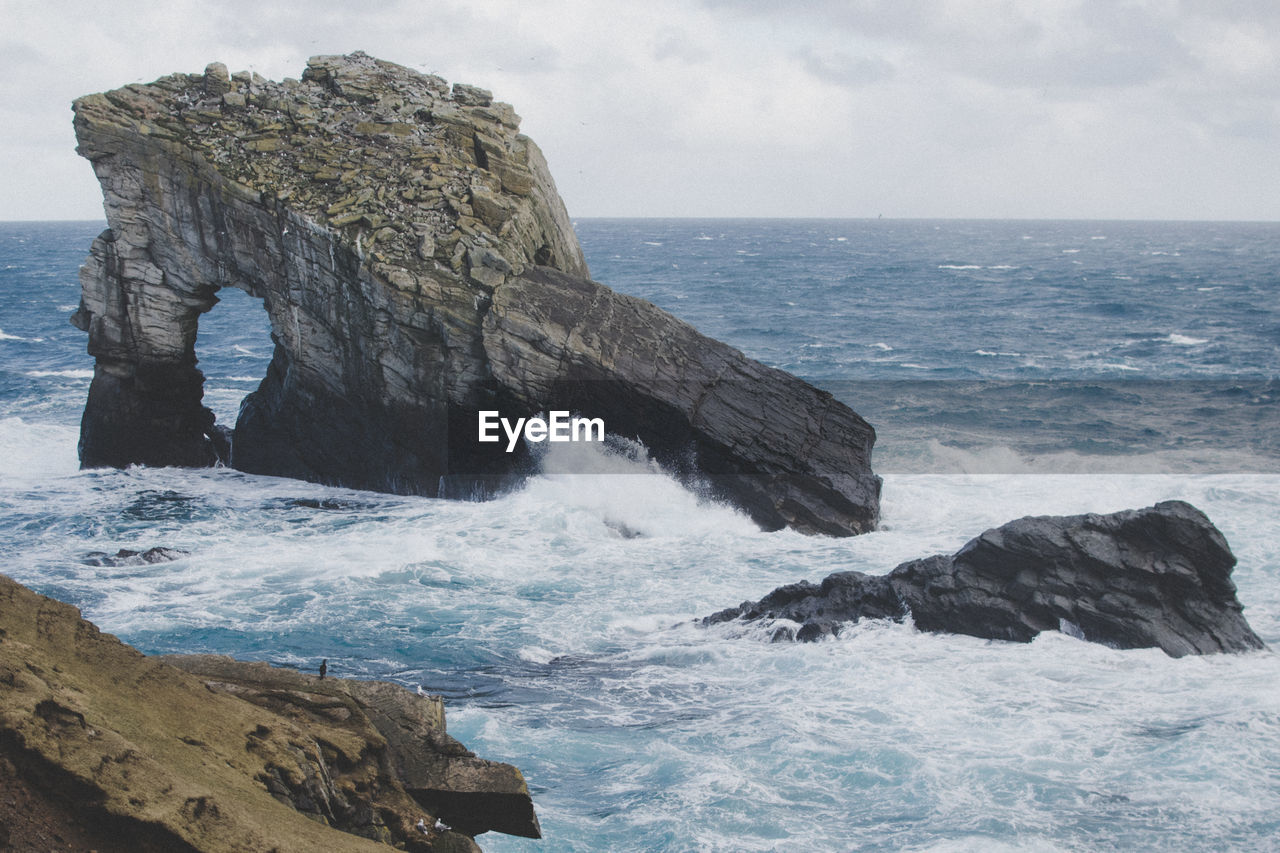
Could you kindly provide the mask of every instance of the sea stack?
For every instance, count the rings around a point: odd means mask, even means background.
[[[201,74],[180,74],[79,99],[74,106],[79,152],[91,161],[103,189],[109,228],[95,241],[81,274],[82,302],[72,321],[87,332],[96,367],[81,427],[83,466],[229,464],[241,470],[398,493],[471,497],[499,490],[530,471],[529,448],[477,442],[477,415],[488,410],[516,419],[558,409],[601,420],[610,434],[640,441],[670,470],[740,507],[765,528],[847,535],[869,531],[878,521],[880,481],[869,468],[875,430],[845,405],[793,376],[757,363],[653,306],[592,281],[573,229],[540,150],[519,131],[516,112],[484,91],[358,54],[312,58],[299,80],[272,81],[212,64]],[[264,301],[276,347],[267,375],[243,405],[232,436],[202,404],[203,382],[194,351],[199,316],[214,307],[222,287],[237,287]]]

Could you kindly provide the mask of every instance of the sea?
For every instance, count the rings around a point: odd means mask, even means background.
[[[445,696],[449,731],[482,756],[519,765],[529,782],[545,836],[540,842],[488,833],[479,839],[486,851],[912,851],[1279,850],[1280,831],[1280,658],[1275,651],[1174,659],[1157,650],[1117,650],[1049,632],[1028,645],[919,632],[909,623],[863,622],[822,643],[771,644],[766,626],[695,624],[698,618],[789,583],[850,569],[883,574],[904,560],[953,551],[986,529],[1026,515],[1108,512],[1178,498],[1200,506],[1225,534],[1239,560],[1234,576],[1250,625],[1275,650],[1280,637],[1280,224],[1187,222],[580,219],[575,224],[594,278],[648,300],[755,358],[830,390],[878,429],[873,465],[884,480],[881,527],[846,540],[758,530],[745,516],[674,481],[632,445],[550,445],[523,487],[484,503],[392,496],[217,469],[78,470],[78,424],[93,370],[84,335],[67,322],[79,299],[77,271],[103,222],[0,223],[0,569],[40,592],[77,605],[95,624],[148,653],[211,652],[313,670],[326,658],[334,676],[388,680]],[[209,404],[226,424],[264,375],[272,350],[265,310],[231,288],[201,322],[197,347]],[[186,551],[176,562],[98,566],[94,553],[159,546]]]

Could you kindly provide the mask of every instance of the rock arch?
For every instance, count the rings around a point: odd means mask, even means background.
[[[82,465],[205,465],[217,458],[218,435],[203,399],[194,346],[198,323],[221,287],[238,287],[264,300],[275,346],[267,377],[240,410],[231,463],[242,470],[399,493],[467,496],[505,485],[526,472],[526,456],[477,442],[476,412],[495,408],[517,417],[559,407],[602,418],[610,429],[645,442],[660,460],[710,484],[714,492],[746,509],[761,525],[846,535],[876,526],[880,483],[868,466],[875,431],[847,407],[792,376],[757,363],[641,300],[626,297],[592,281],[563,204],[536,144],[518,132],[518,116],[486,92],[357,54],[311,59],[301,81],[274,82],[212,64],[202,75],[179,74],[76,101],[78,151],[91,161],[103,189],[109,230],[96,240],[81,274],[82,302],[72,321],[87,331],[96,369],[81,427]]]

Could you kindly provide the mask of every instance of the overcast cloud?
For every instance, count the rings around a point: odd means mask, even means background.
[[[774,0],[653,0],[644,4],[595,0],[475,0],[283,3],[272,0],[60,3],[0,1],[0,219],[101,219],[100,195],[89,164],[75,155],[69,104],[74,97],[179,71],[197,72],[214,59],[276,79],[299,75],[309,55],[360,50],[424,71],[490,88],[524,115],[523,129],[542,146],[571,213],[576,216],[764,216],[1280,219],[1280,2],[1257,0],[823,0],[783,6]]]

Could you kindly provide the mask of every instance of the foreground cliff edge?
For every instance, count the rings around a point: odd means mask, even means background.
[[[881,577],[851,571],[831,574],[818,585],[804,581],[780,587],[757,602],[745,602],[701,620],[706,625],[742,620],[772,625],[772,639],[811,641],[839,633],[844,625],[865,619],[911,619],[919,630],[966,634],[984,638],[1028,642],[1042,632],[1057,630],[1117,648],[1159,648],[1172,656],[1258,650],[1265,646],[1247,623],[1230,576],[1236,560],[1222,534],[1200,510],[1182,501],[1166,501],[1144,509],[1060,517],[1026,517],[985,532],[955,553],[906,562]]]
[[[421,697],[394,684],[326,678],[215,656],[147,657],[81,618],[78,609],[39,595],[0,574],[0,775],[17,778],[41,807],[70,815],[99,849],[138,851],[279,851],[386,851],[388,844],[407,851],[478,851],[470,836],[491,830],[539,838],[538,821],[519,769],[477,758],[445,733],[443,704],[438,697]],[[22,825],[1,826],[13,845],[21,842]]]
[[[78,152],[90,160],[102,186],[109,229],[96,240],[81,274],[82,302],[72,321],[87,333],[96,369],[82,421],[80,449],[83,466],[230,464],[240,470],[399,493],[468,497],[502,488],[530,471],[529,454],[477,442],[477,413],[492,410],[512,419],[560,409],[603,420],[609,433],[642,441],[667,468],[743,509],[765,528],[848,535],[872,530],[878,521],[880,481],[869,468],[875,430],[832,396],[706,337],[652,305],[594,283],[539,148],[519,131],[515,112],[484,91],[358,54],[311,58],[301,80],[277,83],[215,64],[199,75],[178,74],[75,101]],[[276,348],[265,379],[243,405],[232,437],[201,404],[203,376],[195,364],[198,317],[215,305],[221,287],[238,287],[264,300]]]

